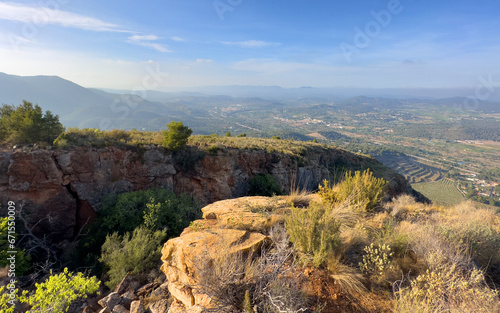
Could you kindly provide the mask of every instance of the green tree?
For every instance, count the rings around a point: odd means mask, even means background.
[[[44,282],[36,285],[36,290],[30,294],[25,290],[20,298],[21,302],[29,304],[31,308],[30,312],[39,312],[41,313],[50,312],[54,313],[67,312],[70,306],[74,301],[87,298],[87,295],[95,293],[99,288],[100,283],[96,277],[86,278],[82,273],[72,274],[66,267],[62,273],[55,275],[51,272],[51,276]]]
[[[188,141],[188,139],[192,133],[192,129],[186,126],[185,127],[181,121],[177,122],[173,121],[167,124],[168,130],[163,130],[164,139],[163,142],[163,146],[168,149],[172,151],[177,151],[185,147]]]
[[[0,109],[0,140],[6,142],[14,144],[43,143],[47,143],[51,144],[58,135],[64,131],[64,127],[59,121],[59,117],[46,110],[45,115],[41,107],[33,104],[27,101],[23,101],[23,104],[17,107],[13,106],[5,105]]]
[[[500,195],[500,185],[499,185],[495,187],[494,191],[497,196]]]
[[[108,269],[108,273],[110,277],[110,281],[105,284],[112,289],[115,287],[128,272],[135,274],[143,273],[149,270],[156,268],[160,259],[161,245],[166,237],[166,230],[154,232],[145,227],[141,226],[134,230],[132,234],[128,233],[122,237],[117,232],[107,236],[106,240],[102,247],[102,253],[100,261],[104,263]]]
[[[232,135],[230,131],[227,131],[225,134],[226,137],[232,137]]]

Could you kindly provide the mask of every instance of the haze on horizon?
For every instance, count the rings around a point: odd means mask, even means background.
[[[291,87],[303,86],[326,87],[386,88],[474,88],[487,78],[500,88],[500,4],[497,0],[461,1],[364,0],[355,2],[319,0],[312,3],[304,0],[268,1],[260,0],[148,1],[140,3],[128,1],[60,0],[21,1],[0,1],[0,72],[18,75],[57,75],[86,87],[133,90],[139,86],[145,89],[163,91],[172,88],[188,88],[198,86],[251,85]]]

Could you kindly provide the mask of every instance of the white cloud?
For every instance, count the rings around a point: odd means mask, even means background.
[[[167,47],[156,42],[153,42],[159,40],[159,37],[155,35],[134,35],[129,37],[128,38],[127,42],[133,44],[142,46],[150,48],[164,53],[168,52],[172,52]]]
[[[120,32],[128,32],[121,29],[118,25],[110,23],[94,18],[70,12],[63,11],[58,8],[58,3],[54,2],[54,8],[44,7],[37,5],[30,5],[8,2],[0,2],[0,20],[6,20],[32,24],[36,26],[43,26],[49,24],[61,25],[61,26],[81,29],[95,31]]]
[[[171,40],[178,42],[182,42],[186,41],[186,40],[182,38],[177,36],[170,37]]]
[[[225,45],[238,46],[244,48],[256,48],[274,46],[280,46],[281,44],[282,43],[274,42],[270,42],[255,40],[248,40],[246,41],[234,41],[236,42],[228,41],[222,41],[221,43]]]
[[[129,41],[147,41],[158,40],[159,38],[155,35],[133,35],[128,38]]]
[[[214,61],[211,59],[202,59],[198,58],[197,60],[196,58],[196,63],[198,64],[207,63],[211,63]]]
[[[115,32],[128,33],[132,34],[133,32],[128,30],[124,30],[118,25],[106,22],[99,19],[61,10],[58,3],[54,1],[51,8],[38,5],[30,5],[8,2],[0,2],[0,20],[5,20],[24,23],[31,26],[42,27],[51,24],[70,28],[74,28],[93,31],[106,32]],[[157,35],[137,35],[135,34],[127,38],[127,42],[133,44],[142,46],[162,52],[171,52],[167,47],[154,41],[160,40]],[[20,36],[15,36],[17,44],[27,43],[32,41]]]

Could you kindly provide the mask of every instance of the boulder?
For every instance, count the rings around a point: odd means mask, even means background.
[[[204,308],[210,307],[211,299],[193,286],[197,286],[200,273],[204,264],[210,264],[214,259],[227,255],[257,253],[268,238],[261,232],[273,226],[269,221],[269,216],[251,211],[253,207],[266,207],[278,205],[276,199],[263,197],[247,197],[216,202],[203,208],[204,216],[216,215],[217,219],[206,219],[196,221],[177,238],[170,239],[164,246],[162,252],[162,270],[167,278],[168,289],[174,300],[170,308],[169,313],[201,312]]]
[[[114,307],[120,304],[122,300],[119,294],[115,292],[113,292],[109,294],[109,295],[102,299],[98,301],[99,305],[105,309],[110,310],[108,311],[113,311]]]

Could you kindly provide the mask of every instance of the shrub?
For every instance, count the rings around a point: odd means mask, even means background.
[[[364,172],[356,171],[353,176],[351,172],[346,173],[343,181],[334,186],[330,187],[328,181],[324,181],[323,186],[320,185],[318,193],[324,202],[332,206],[341,203],[346,202],[355,208],[367,212],[373,211],[375,207],[380,201],[385,194],[385,190],[387,183],[384,179],[373,177],[371,170],[365,170]]]
[[[135,229],[132,234],[128,233],[122,237],[116,232],[106,237],[106,240],[102,247],[102,253],[100,261],[104,263],[107,269],[110,279],[106,284],[111,290],[115,287],[127,273],[136,274],[142,273],[157,267],[160,259],[160,255],[161,245],[166,237],[166,230],[154,232],[142,226]]]
[[[474,269],[466,273],[454,263],[445,263],[438,268],[430,270],[410,281],[409,286],[402,288],[396,292],[396,304],[397,312],[415,312],[418,307],[418,312],[481,312],[485,313],[494,312],[499,312],[500,304],[497,291],[489,289],[485,282],[484,274],[479,270]]]
[[[185,194],[177,195],[172,190],[154,188],[149,190],[124,193],[119,195],[111,196],[105,199],[99,212],[99,228],[107,233],[117,231],[121,234],[132,231],[145,222],[145,218],[149,219],[148,226],[151,230],[155,230],[159,228],[167,228],[167,234],[169,237],[179,235],[182,230],[189,225],[190,221],[194,220],[201,217],[201,212],[197,203],[191,196]]]
[[[12,289],[12,291],[5,286],[0,286],[0,312],[5,313],[13,313],[15,308],[15,304],[18,298],[18,289]],[[11,295],[11,291],[12,293],[12,298]]]
[[[90,146],[102,148],[108,146],[125,146],[131,139],[133,132],[129,132],[122,130],[118,130],[116,129],[108,131],[90,128],[81,129],[75,128],[71,128],[61,134],[53,141],[53,145],[61,149],[70,145],[81,146]],[[148,135],[145,131],[144,135]]]
[[[34,105],[28,101],[24,101],[19,107],[4,105],[0,108],[0,141],[5,141],[9,143],[16,144],[45,143],[51,144],[58,135],[64,131],[64,127],[59,121],[59,117],[46,110],[45,115],[39,105]]]
[[[21,302],[29,304],[31,308],[30,312],[38,312],[42,313],[49,312],[67,312],[70,306],[74,301],[87,298],[88,294],[95,293],[99,288],[100,283],[96,277],[85,278],[82,273],[72,274],[66,267],[62,273],[55,275],[51,272],[51,276],[44,282],[36,285],[36,290],[30,294],[25,290],[20,298]]]
[[[369,275],[382,276],[386,270],[394,268],[391,266],[393,253],[388,245],[377,246],[372,243],[370,245],[365,247],[364,251],[363,260],[359,265],[361,270],[365,273]]]
[[[172,190],[154,188],[148,190],[125,193],[118,195],[109,196],[103,199],[101,208],[98,213],[97,221],[91,226],[89,231],[91,235],[83,238],[72,256],[75,266],[94,266],[97,275],[100,269],[98,259],[101,252],[101,247],[106,240],[106,236],[116,232],[120,235],[130,232],[142,225],[152,230],[166,229],[167,238],[178,236],[184,228],[188,227],[191,221],[201,218],[200,206],[195,199],[186,194],[176,195]]]
[[[18,248],[10,248],[9,240],[9,228],[14,226],[13,222],[6,217],[4,218],[0,218],[0,269],[10,264],[8,257],[13,254],[7,252],[10,251],[16,251],[15,256],[16,262],[15,273],[16,277],[20,277],[27,271],[30,269],[31,257],[25,253],[25,251]],[[17,239],[17,234],[10,235],[15,237],[10,237],[12,239]]]
[[[281,195],[281,188],[275,177],[271,175],[267,174],[260,174],[253,177],[249,180],[249,195],[271,196],[276,195]]]
[[[177,122],[173,121],[167,124],[168,130],[163,131],[164,138],[163,142],[163,146],[169,150],[173,151],[177,151],[185,147],[188,141],[188,138],[192,135],[192,130],[186,126],[185,127],[181,121]]]
[[[319,267],[326,264],[328,258],[333,256],[338,249],[340,244],[340,238],[339,234],[340,224],[332,217],[327,214],[324,206],[314,203],[308,209],[292,208],[291,213],[286,220],[286,228],[291,240],[298,251],[305,255],[309,255],[314,266]]]
[[[302,280],[298,277],[290,277],[290,273],[299,272],[298,268],[292,264],[290,258],[292,254],[285,229],[282,226],[271,228],[270,235],[273,245],[268,249],[262,248],[260,256],[250,255],[246,256],[242,253],[229,253],[231,248],[225,243],[221,244],[219,253],[215,256],[200,256],[200,261],[201,267],[197,269],[199,276],[199,284],[195,287],[197,292],[208,295],[213,306],[208,312],[260,312],[269,313],[292,312],[306,312],[306,302],[299,286]]]

